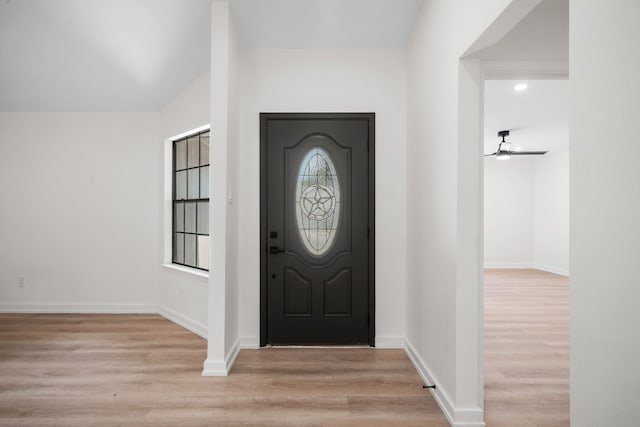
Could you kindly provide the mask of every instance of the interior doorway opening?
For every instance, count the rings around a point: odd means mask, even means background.
[[[492,165],[486,168],[486,159],[483,155],[516,148],[516,139],[527,134],[523,129],[532,127],[530,122],[508,124],[503,121],[492,126],[485,123],[486,82],[511,80],[511,91],[519,91],[524,100],[541,81],[556,80],[567,81],[569,74],[569,0],[540,0],[534,1],[514,0],[481,36],[473,42],[460,60],[460,142],[464,152],[478,153],[477,164],[470,163],[463,153],[459,164],[474,172],[481,183],[477,197],[464,174],[459,175],[473,197],[463,198],[477,213],[477,223],[468,225],[470,232],[477,231],[481,244],[479,253],[468,254],[474,256],[481,273],[485,264],[490,267],[528,267],[530,273],[535,266],[550,271],[555,263],[536,261],[535,226],[553,236],[556,232],[551,226],[543,227],[542,215],[535,214],[535,183],[539,181],[538,189],[543,188],[543,179],[534,179],[535,161],[521,159],[526,157],[513,154],[496,159],[497,155],[491,157]],[[478,275],[478,318],[479,402],[488,423],[499,423],[494,412],[496,399],[509,399],[509,391],[501,385],[495,395],[491,389],[491,378],[484,368],[490,355],[485,354],[485,349],[491,347],[489,331],[492,327],[486,320],[486,311],[492,306],[487,297],[491,290],[493,277]],[[534,380],[536,375],[548,374],[527,363],[519,374],[513,365],[499,374],[507,383],[523,373]],[[511,416],[505,424],[522,424],[523,419],[533,425],[549,425],[548,421],[541,421],[512,411],[502,415]],[[485,193],[494,199],[493,211],[502,214],[487,222],[502,233],[495,238],[490,233],[484,219],[489,216]],[[528,234],[528,244],[517,247],[509,245],[508,240],[518,234]],[[513,179],[500,179],[495,167],[498,162],[506,162],[502,169],[512,169]],[[528,204],[531,208],[523,215],[506,212],[515,203]],[[501,351],[514,342],[505,339],[504,328],[498,336]],[[567,405],[561,409],[566,418],[558,424],[568,424],[568,387],[565,394]],[[517,321],[501,319],[497,322],[504,327],[518,327]],[[520,144],[521,150],[546,151],[545,147],[526,147]],[[526,395],[530,387],[519,387],[515,395]],[[521,197],[521,201],[507,202],[510,193]],[[552,269],[557,273],[568,273],[568,256],[566,268]],[[498,132],[505,136],[506,145],[502,147]],[[528,404],[537,407],[540,414],[540,407],[532,398]],[[568,189],[563,201],[568,205]],[[569,156],[568,150],[564,156],[567,165]],[[492,176],[485,176],[485,169],[487,173],[497,172]],[[544,303],[537,312],[544,313]],[[522,192],[523,182],[529,188]],[[545,198],[554,193],[541,193]],[[565,371],[568,380],[568,359]],[[471,140],[479,145],[471,147]],[[539,244],[546,242],[538,237]],[[538,331],[541,338],[547,335]],[[528,261],[522,263],[524,255]],[[509,115],[503,111],[503,118]],[[552,190],[557,193],[557,185]],[[568,309],[565,317],[568,322]]]
[[[569,146],[568,123],[568,80],[542,79],[484,80],[484,83],[484,291],[484,345],[485,417],[491,423],[509,423],[525,419],[535,425],[569,425],[569,315],[568,292],[569,257]]]

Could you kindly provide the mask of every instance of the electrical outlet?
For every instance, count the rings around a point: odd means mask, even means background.
[[[20,287],[24,287],[25,285],[25,277],[23,275],[19,275],[18,277],[17,275],[17,286]]]

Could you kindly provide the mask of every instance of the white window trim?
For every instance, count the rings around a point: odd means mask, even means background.
[[[173,169],[173,141],[184,138],[193,134],[210,130],[210,124],[206,124],[190,130],[168,138],[164,142],[163,185],[163,245],[162,266],[178,271],[205,278],[209,278],[209,272],[172,263],[172,235],[173,229],[172,225],[173,187],[173,181],[172,177]]]
[[[207,271],[197,269],[186,266],[170,263],[165,263],[161,265],[168,269],[206,279],[210,276]]]

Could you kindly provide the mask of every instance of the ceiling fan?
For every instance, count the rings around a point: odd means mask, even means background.
[[[503,130],[498,132],[498,136],[503,138],[499,145],[497,151],[491,154],[484,155],[485,157],[490,156],[496,156],[496,159],[503,160],[509,159],[513,155],[544,155],[549,151],[511,151],[511,143],[505,141],[505,137],[510,135],[510,130]]]

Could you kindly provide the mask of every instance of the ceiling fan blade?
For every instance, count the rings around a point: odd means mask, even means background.
[[[489,156],[493,156],[497,154],[497,152],[495,152],[491,154],[487,154],[483,155],[486,157]]]
[[[509,154],[512,155],[543,155],[547,153],[549,151],[510,151]]]

